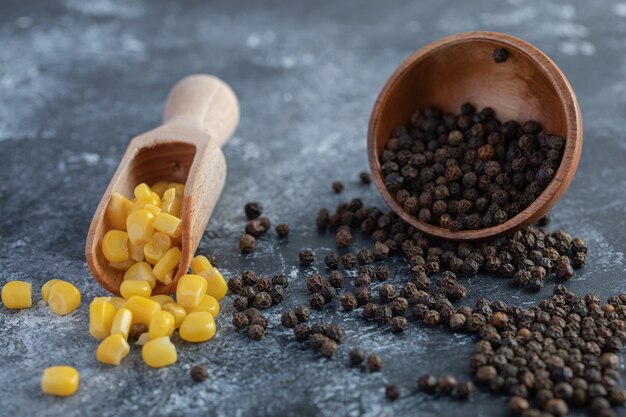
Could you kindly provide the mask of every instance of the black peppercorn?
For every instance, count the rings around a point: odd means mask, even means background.
[[[287,238],[289,234],[289,227],[287,224],[281,223],[283,224],[278,224],[275,229],[277,236],[281,239]]]
[[[283,286],[281,285],[272,285],[269,290],[269,294],[271,298],[272,304],[278,304],[282,302],[284,300],[285,296],[285,291]]]
[[[452,376],[448,375],[444,375],[439,378],[437,385],[438,390],[442,395],[448,395],[452,393],[456,387],[457,383],[456,379]]]
[[[141,323],[136,323],[131,326],[129,333],[129,339],[132,340],[137,340],[141,335],[145,333],[149,330],[147,326],[145,324]]]
[[[239,243],[239,247],[241,252],[244,253],[249,253],[253,252],[256,248],[256,239],[251,235],[246,233],[241,236]]]
[[[397,400],[400,396],[400,390],[399,386],[393,384],[391,385],[386,386],[385,390],[385,394],[388,399],[392,401],[393,401]]]
[[[258,340],[262,339],[265,334],[265,330],[262,326],[257,324],[254,324],[250,326],[248,331],[248,335],[250,339],[258,341]]]
[[[408,326],[408,322],[406,318],[402,316],[393,316],[389,321],[390,328],[393,333],[400,333],[405,331]]]
[[[336,234],[336,243],[338,247],[343,248],[347,247],[352,243],[353,237],[351,232],[349,228],[345,227],[339,228]]]
[[[240,312],[245,310],[248,308],[249,304],[248,298],[244,296],[241,296],[236,298],[233,302],[234,309]]]
[[[271,284],[269,278],[265,277],[258,277],[258,278],[255,285],[257,291],[265,291],[269,290]]]
[[[337,268],[339,264],[339,259],[335,253],[331,252],[332,253],[328,253],[325,257],[325,263],[328,268],[333,269]]]
[[[466,381],[462,382],[457,385],[456,394],[458,398],[462,399],[466,399],[470,397],[475,391],[475,386],[473,382],[471,381]]]
[[[310,249],[302,249],[299,253],[298,257],[299,259],[300,265],[305,266],[309,266],[313,264],[315,255],[314,254]]]
[[[234,276],[228,280],[228,287],[230,291],[234,294],[239,294],[241,290],[242,290],[244,285],[243,281],[240,277]]]
[[[364,305],[370,302],[371,300],[371,293],[368,287],[366,286],[362,286],[355,289],[354,294],[359,306]]]
[[[312,293],[309,297],[309,306],[314,309],[317,310],[322,310],[323,306],[327,303],[324,297],[319,293]]]
[[[342,182],[340,181],[336,181],[332,182],[332,187],[333,191],[337,194],[341,193],[344,189],[344,186]]]
[[[358,303],[356,297],[351,293],[345,292],[347,293],[342,294],[339,301],[341,306],[343,310],[347,311],[351,311],[355,309],[357,307]]]
[[[307,289],[308,289],[310,293],[320,293],[326,284],[324,280],[321,275],[317,274],[313,274],[307,278]]]
[[[341,272],[337,271],[331,271],[328,276],[328,283],[332,286],[336,288],[341,288],[343,285],[343,275]]]
[[[363,363],[364,362],[366,353],[363,349],[357,347],[350,350],[349,355],[348,353],[349,362],[351,366],[357,366]]]
[[[206,367],[198,364],[193,366],[190,371],[191,377],[194,382],[201,382],[205,381],[208,377],[208,372]]]
[[[419,390],[428,393],[434,393],[438,386],[438,382],[437,378],[429,374],[425,374],[418,378],[417,385]]]
[[[255,219],[261,215],[263,210],[263,207],[261,203],[257,202],[249,202],[244,206],[244,210],[247,218],[250,220]]]
[[[333,324],[328,325],[328,326],[324,334],[328,337],[339,343],[345,338],[345,330],[342,326],[333,323]]]
[[[303,323],[298,323],[294,328],[294,334],[296,338],[296,340],[300,341],[304,341],[309,339],[310,330],[307,324]]]
[[[284,310],[281,316],[281,324],[284,326],[289,328],[293,328],[297,325],[299,321],[294,310]]]
[[[251,220],[246,224],[245,228],[245,232],[255,238],[259,238],[261,236],[265,233],[266,233],[267,229],[264,225],[261,219],[253,219],[255,220]]]
[[[264,291],[261,291],[256,294],[254,302],[255,306],[258,308],[264,309],[270,307],[272,304],[272,300],[271,295]]]
[[[241,278],[245,286],[255,286],[258,278],[257,274],[253,271],[249,270],[242,271]]]
[[[397,294],[395,286],[392,284],[384,284],[379,290],[379,297],[382,303],[383,302],[389,302],[396,298]]]
[[[328,357],[332,357],[335,353],[337,349],[337,345],[335,341],[331,339],[327,338],[325,339],[321,345],[319,349],[319,351],[323,356]]]
[[[383,367],[383,361],[381,356],[377,354],[373,354],[367,357],[367,363],[369,370],[373,372],[380,371]]]
[[[262,326],[264,330],[268,328],[269,322],[265,316],[259,314],[252,318],[251,322],[250,320],[250,325],[257,325]]]
[[[305,305],[299,305],[294,308],[294,312],[299,322],[304,322],[309,320],[310,318],[310,312],[309,308]]]
[[[232,322],[235,328],[239,329],[239,330],[244,328],[249,325],[249,320],[246,314],[242,312],[235,312],[233,316]]]

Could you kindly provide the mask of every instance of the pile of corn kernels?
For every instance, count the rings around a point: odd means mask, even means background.
[[[142,346],[142,358],[149,367],[158,368],[176,363],[178,351],[169,338],[178,329],[180,338],[188,342],[202,342],[210,340],[216,333],[215,317],[219,314],[219,302],[228,292],[227,284],[219,271],[203,256],[196,256],[191,263],[191,273],[183,275],[177,283],[175,299],[168,295],[151,295],[157,281],[166,285],[171,283],[180,259],[180,240],[183,221],[178,217],[184,193],[184,184],[160,182],[150,187],[142,183],[135,188],[135,197],[132,201],[119,194],[113,194],[107,207],[106,220],[111,229],[105,235],[102,242],[103,254],[113,268],[126,271],[120,289],[121,297],[94,297],[89,308],[89,330],[92,336],[101,341],[96,351],[97,360],[108,365],[119,365],[130,351],[129,335],[134,325],[146,330],[137,339],[136,344]],[[42,298],[55,314],[66,315],[77,309],[81,301],[80,291],[71,283],[53,278],[41,287]],[[44,370],[41,381],[42,392],[58,396],[68,396],[75,393],[79,384],[79,373],[75,368],[68,366],[53,366]],[[32,304],[32,284],[22,281],[11,281],[3,286],[1,293],[2,304],[11,309],[31,308]]]

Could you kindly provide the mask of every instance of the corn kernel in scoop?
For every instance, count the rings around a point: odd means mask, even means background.
[[[160,232],[164,233],[173,238],[177,238],[181,236],[182,232],[182,220],[177,217],[167,213],[160,213],[156,218],[154,222],[154,229]]]
[[[179,330],[180,338],[189,342],[201,342],[209,340],[215,335],[216,327],[213,316],[207,312],[195,312],[187,315]]]
[[[170,336],[173,332],[175,328],[175,320],[174,316],[170,313],[166,311],[160,311],[153,316],[153,317],[149,327],[149,337],[151,340],[156,339],[163,336]]]
[[[164,280],[168,273],[171,273],[178,265],[180,261],[181,257],[181,250],[177,247],[173,247],[168,250],[154,266],[153,269],[153,273],[157,280],[165,283]]]
[[[125,299],[121,297],[110,297],[110,298],[109,302],[118,310],[121,308],[125,307],[126,303],[126,299]]]
[[[103,363],[111,365],[119,365],[124,357],[126,357],[130,350],[130,347],[126,339],[123,335],[117,333],[109,336],[101,342],[96,351],[97,360]]]
[[[145,281],[125,280],[120,284],[120,294],[127,300],[133,296],[140,296],[148,298],[150,297],[152,291],[151,287],[149,283]]]
[[[116,309],[113,304],[103,297],[101,298],[94,298],[90,304],[89,309],[89,330],[91,335],[97,339],[103,339],[109,336],[114,318],[116,314]]]
[[[164,336],[145,343],[142,348],[142,358],[147,365],[154,368],[158,368],[170,365],[176,362],[177,358],[177,354],[175,346],[173,345],[168,336]]]
[[[136,199],[139,200],[147,200],[152,198],[152,191],[148,185],[144,183],[139,183],[135,188],[133,193]]]
[[[129,199],[118,193],[112,193],[105,213],[105,217],[111,229],[120,230],[126,230],[126,217],[133,204]]]
[[[114,315],[110,329],[110,334],[121,334],[127,340],[132,324],[132,319],[133,315],[131,310],[124,307],[118,310]]]
[[[153,274],[151,265],[146,262],[138,262],[129,268],[124,275],[124,281],[128,280],[139,281],[144,281],[150,284],[150,288],[154,288],[156,284],[156,279]]]
[[[144,246],[144,254],[146,261],[153,265],[157,263],[163,256],[172,246],[172,239],[167,234],[160,232],[155,232],[150,239]]]
[[[1,295],[1,299],[4,306],[10,309],[17,309],[30,308],[32,305],[32,284],[22,281],[16,281],[8,281],[2,288]]]
[[[165,213],[170,214],[174,216],[178,216],[179,214],[182,203],[182,195],[177,197],[175,188],[170,188],[164,192],[162,201],[160,207],[162,212]]]
[[[54,284],[51,289],[48,299],[48,305],[53,312],[59,315],[65,315],[74,311],[80,305],[81,299],[81,295],[78,289],[73,284],[63,281],[61,281]]]
[[[126,271],[132,266],[135,264],[135,261],[131,259],[128,260],[123,262],[109,262],[109,266],[114,269],[122,271]]]
[[[144,259],[144,244],[136,245],[129,243],[129,255],[130,259],[136,262],[142,262]]]
[[[167,190],[168,184],[168,183],[164,181],[160,181],[150,186],[151,191],[156,193],[160,196],[163,197],[164,192]]]
[[[207,288],[207,283],[206,279],[198,275],[191,274],[187,274],[182,276],[178,282],[176,292],[176,302],[186,308],[189,307],[194,307],[200,304],[202,297],[206,294]]]
[[[139,209],[129,214],[127,218],[127,225],[128,239],[132,245],[141,245],[147,243],[152,235],[154,229],[155,217],[153,213],[145,209]]]
[[[161,305],[154,301],[144,297],[138,296],[132,296],[127,301],[125,307],[132,311],[133,315],[133,323],[141,323],[149,327],[152,319],[152,318],[157,312],[161,311]]]
[[[228,291],[228,287],[226,282],[221,273],[215,268],[211,267],[210,269],[199,272],[198,274],[206,279],[207,283],[207,294],[210,295],[219,301],[225,296]]]
[[[54,366],[45,369],[40,382],[41,389],[45,394],[57,396],[66,397],[74,394],[78,388],[79,384],[79,374],[75,368],[68,366]]]
[[[129,249],[129,241],[127,232],[119,230],[109,230],[102,239],[102,250],[105,257],[109,262],[116,263],[122,263],[130,260]]]

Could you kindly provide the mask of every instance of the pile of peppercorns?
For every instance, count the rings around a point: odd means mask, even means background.
[[[239,248],[242,253],[250,253],[256,251],[256,240],[267,232],[271,228],[271,223],[268,217],[262,217],[263,207],[261,203],[257,202],[249,202],[244,207],[245,214],[249,221],[245,224],[245,232],[241,237],[239,241]],[[283,223],[276,226],[275,230],[279,239],[283,239],[288,237],[289,231],[288,225]]]
[[[603,305],[597,295],[591,293],[580,298],[558,284],[553,296],[526,310],[507,306],[503,303],[480,300],[468,318],[475,315],[480,316],[483,323],[478,332],[479,337],[470,364],[478,382],[487,386],[494,392],[502,392],[511,396],[509,407],[512,412],[528,417],[543,416],[542,411],[556,417],[567,415],[569,406],[581,407],[588,406],[597,417],[608,417],[616,415],[610,406],[626,404],[626,391],[620,388],[620,360],[617,354],[626,342],[626,294],[611,297]]]
[[[270,281],[269,277],[259,276],[253,271],[249,270],[244,270],[240,276],[234,276],[229,279],[228,283],[228,287],[231,293],[239,296],[232,302],[237,311],[241,311],[245,310],[249,307],[255,307],[260,309],[264,309],[282,302],[285,297],[285,291],[289,284],[288,278],[283,274],[275,274]]]
[[[559,167],[566,141],[561,137],[544,132],[541,125],[535,121],[528,121],[523,124],[513,121],[503,123],[496,119],[494,110],[487,106],[480,111],[468,102],[461,106],[461,115],[445,113],[434,107],[414,113],[408,125],[395,128],[381,156],[382,172],[385,186],[405,211],[414,215],[421,221],[454,231],[487,228],[503,223],[518,214],[539,196],[551,181]]]
[[[326,265],[330,268],[336,268],[341,264],[348,269],[359,263],[384,260],[391,253],[402,253],[409,259],[412,276],[429,275],[445,270],[466,275],[475,275],[480,271],[514,279],[515,283],[535,292],[542,288],[547,275],[553,272],[557,279],[564,281],[572,277],[574,268],[580,268],[587,263],[587,245],[581,237],[574,238],[564,231],[558,230],[551,233],[541,227],[529,227],[513,233],[506,237],[478,243],[439,241],[428,237],[403,221],[393,212],[386,213],[375,207],[364,207],[361,199],[354,199],[348,203],[340,203],[333,215],[325,207],[319,210],[316,220],[318,228],[335,230],[337,245],[345,248],[351,244],[353,230],[360,230],[375,241],[373,251],[363,250],[356,255],[349,253],[339,259],[334,253],[326,256]],[[542,220],[543,224],[547,223],[547,218]]]

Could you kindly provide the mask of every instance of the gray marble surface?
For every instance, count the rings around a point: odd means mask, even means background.
[[[88,335],[88,302],[103,291],[89,274],[84,258],[85,235],[95,207],[131,137],[158,125],[166,92],[180,77],[197,72],[213,73],[230,83],[241,101],[242,119],[234,138],[224,148],[230,171],[226,186],[199,249],[217,256],[226,277],[249,267],[261,273],[287,272],[291,281],[285,306],[300,304],[305,298],[304,276],[322,267],[323,254],[335,246],[332,236],[317,233],[313,221],[317,209],[358,195],[369,203],[382,204],[374,189],[358,185],[357,172],[366,169],[365,137],[369,113],[377,93],[394,68],[415,49],[448,34],[471,30],[497,30],[520,36],[547,52],[565,72],[578,95],[584,116],[585,142],[580,168],[569,191],[553,212],[553,227],[561,227],[588,240],[591,264],[567,284],[574,292],[597,292],[603,297],[626,291],[624,252],[626,248],[626,147],[623,134],[626,124],[626,3],[575,1],[568,4],[542,1],[384,1],[250,2],[73,0],[30,1],[2,0],[0,8],[0,285],[13,278],[31,281],[36,291],[50,277],[72,280],[84,293],[80,309],[66,317],[55,317],[40,300],[32,309],[15,312],[0,308],[0,416],[66,415],[369,416],[504,416],[506,398],[481,391],[469,402],[430,398],[413,392],[416,376],[426,371],[468,377],[472,337],[414,325],[400,337],[360,319],[357,313],[345,315],[330,309],[313,316],[343,323],[349,332],[335,359],[321,359],[298,343],[279,323],[280,308],[270,310],[269,336],[254,344],[231,327],[231,303],[223,303],[218,335],[209,343],[195,345],[178,342],[179,363],[161,370],[147,369],[135,348],[119,367],[106,367],[95,360],[96,341]],[[244,226],[243,203],[259,199],[274,223],[288,222],[293,230],[288,243],[263,237],[255,254],[245,257],[238,253],[237,240]],[[79,392],[64,400],[43,395],[38,385],[42,369],[53,364],[72,364],[82,373]],[[526,293],[495,277],[480,276],[467,280],[470,300],[482,294],[526,306],[551,292],[553,281],[538,295]],[[376,375],[346,367],[345,353],[355,345],[383,354],[387,366]],[[297,253],[302,246],[315,249],[319,261],[307,271],[297,267]],[[188,369],[197,362],[209,368],[210,379],[202,384],[192,384]],[[401,385],[404,397],[393,404],[385,400],[382,387],[389,382]],[[339,197],[331,192],[330,181],[345,180],[347,191]],[[395,260],[395,282],[403,282],[404,261]],[[367,247],[370,242],[359,237],[354,247]]]

